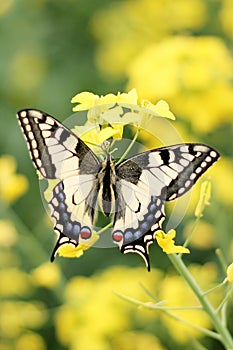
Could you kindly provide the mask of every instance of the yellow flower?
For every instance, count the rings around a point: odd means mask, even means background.
[[[141,105],[154,112],[156,116],[159,116],[167,118],[173,120],[175,120],[175,117],[173,113],[169,110],[169,106],[167,102],[163,100],[158,101],[155,105],[153,104],[148,100],[143,99],[141,102]]]
[[[82,92],[77,94],[71,99],[71,103],[78,103],[78,105],[73,108],[73,111],[79,111],[88,110],[95,106],[96,105],[114,105],[116,102],[117,97],[113,94],[108,94],[104,96],[99,96],[93,93],[89,92]]]
[[[113,125],[100,129],[99,127],[93,128],[82,134],[80,138],[86,143],[90,142],[92,144],[100,145],[105,141],[112,137],[114,139],[120,139],[122,138],[123,130],[124,126],[121,124],[113,124]]]
[[[121,139],[122,137],[123,131],[123,127],[125,126],[121,125],[117,124],[118,125],[112,125],[111,127],[107,127],[102,129],[99,134],[99,140],[101,145],[105,140],[107,140],[111,137],[113,137],[113,139]]]
[[[99,239],[99,235],[94,231],[92,233],[91,239],[86,242],[85,240],[84,240],[77,245],[79,246],[75,246],[75,244],[69,243],[64,243],[63,246],[62,244],[58,250],[58,254],[61,256],[71,258],[77,258],[83,255],[84,251],[89,249],[90,247],[94,245],[95,242]]]
[[[123,129],[124,125],[131,124],[140,124],[144,120],[147,124],[148,120],[148,117],[155,116],[163,117],[174,120],[175,118],[173,114],[169,109],[168,103],[162,100],[158,101],[155,105],[146,99],[142,99],[140,103],[138,101],[138,97],[136,89],[132,89],[128,93],[108,94],[104,96],[99,96],[89,92],[83,92],[78,94],[72,98],[71,103],[80,103],[72,109],[76,111],[88,110],[87,115],[88,122],[91,124],[110,124],[113,129],[118,129],[118,132],[107,128],[108,127],[103,128],[99,133],[108,136],[99,136],[101,143],[108,138],[111,137],[118,139],[122,138]],[[124,113],[123,107],[132,110]]]
[[[98,105],[107,105],[107,109],[113,106],[118,102],[120,103],[137,104],[137,94],[136,89],[133,89],[127,93],[118,93],[117,95],[110,93],[104,96],[99,96],[90,92],[82,92],[76,95],[71,99],[71,103],[78,103],[78,105],[73,108],[73,111],[79,111],[88,110]]]
[[[71,103],[78,103],[78,105],[72,109],[75,111],[87,110],[93,107],[99,99],[99,96],[94,94],[90,92],[82,92],[78,94],[77,94],[71,99]]]
[[[21,196],[25,193],[28,187],[28,182],[25,176],[20,174],[15,174],[16,168],[16,163],[14,158],[10,156],[6,155],[5,155],[0,158],[0,197],[1,197],[6,201],[11,203],[15,201]]]
[[[60,277],[60,272],[58,268],[55,264],[48,263],[46,262],[38,267],[32,271],[31,275],[31,279],[34,284],[38,286],[49,287],[47,288],[52,288],[58,284]]]
[[[176,235],[176,231],[173,229],[171,229],[168,233],[164,233],[162,230],[158,230],[156,233],[156,238],[158,245],[162,248],[163,252],[168,253],[166,254],[183,253],[190,253],[189,249],[186,248],[182,246],[176,246],[175,243],[174,239]]]
[[[124,103],[126,103],[136,105],[138,100],[138,96],[137,92],[135,88],[133,88],[127,93],[118,93],[117,97],[117,101],[119,104]]]
[[[226,280],[229,282],[232,282],[233,280],[233,263],[232,263],[228,266],[227,271],[227,276]]]
[[[203,216],[203,212],[206,206],[209,205],[209,201],[211,196],[211,182],[208,180],[207,180],[202,183],[200,193],[200,197],[198,203],[196,207],[195,214],[196,217],[199,218]]]

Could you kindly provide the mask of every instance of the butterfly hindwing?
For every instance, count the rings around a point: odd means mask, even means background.
[[[97,193],[93,184],[95,179],[91,179],[92,175],[85,175],[89,177],[89,181],[86,181],[85,184],[81,183],[75,185],[75,193],[72,184],[77,180],[76,177],[66,179],[58,183],[54,188],[52,192],[52,197],[49,202],[49,206],[51,211],[51,216],[54,222],[54,229],[58,234],[58,240],[53,252],[51,259],[53,261],[59,247],[65,244],[71,244],[75,247],[83,241],[87,242],[91,240],[94,217],[94,209],[96,205]],[[84,191],[83,184],[86,188]]]
[[[123,253],[131,252],[135,252],[143,256],[149,270],[149,262],[148,247],[154,241],[157,230],[161,228],[161,225],[165,217],[164,208],[165,201],[172,200],[186,193],[203,173],[219,158],[219,154],[212,148],[201,144],[180,144],[161,148],[145,152],[138,155],[134,156],[123,162],[116,168],[116,172],[118,179],[118,187],[120,188],[121,198],[119,198],[120,210],[116,210],[113,232],[113,239],[119,246]]]

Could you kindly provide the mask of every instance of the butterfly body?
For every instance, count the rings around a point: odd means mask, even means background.
[[[101,169],[100,170],[98,174],[98,179],[99,197],[101,198],[100,202],[100,206],[104,214],[107,216],[114,212],[115,203],[116,197],[116,181],[115,160],[109,155],[107,155],[107,156],[102,163]]]
[[[29,109],[19,111],[17,116],[26,139],[31,157],[36,168],[44,178],[60,180],[53,190],[49,204],[55,230],[58,234],[58,239],[52,255],[53,260],[60,246],[66,243],[75,246],[91,239],[97,211],[99,207],[105,215],[113,217],[113,227],[112,234],[113,242],[118,245],[122,253],[135,252],[142,256],[149,271],[150,270],[148,247],[155,240],[156,231],[160,229],[165,217],[164,206],[165,202],[172,200],[186,193],[203,173],[219,158],[219,154],[211,147],[201,144],[181,144],[164,147],[144,152],[125,160],[118,165],[111,154],[107,154],[104,160],[100,161],[90,148],[68,128],[49,115],[38,110]]]

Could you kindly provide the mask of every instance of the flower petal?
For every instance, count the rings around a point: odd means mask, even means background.
[[[90,92],[85,92],[87,91],[76,94],[71,100],[71,103],[80,103],[72,109],[74,110],[72,111],[80,111],[89,109],[93,107],[99,99],[99,96],[94,94]]]
[[[75,245],[74,244],[70,244],[66,243],[68,244],[63,244],[63,245],[59,247],[58,252],[59,256],[71,258],[76,258],[81,256],[82,254],[83,256],[83,251],[80,247],[80,246],[75,247]]]
[[[164,252],[168,254],[181,253],[190,253],[189,249],[182,246],[176,246],[175,243],[174,239],[176,235],[176,231],[172,229],[167,234],[161,230],[158,230],[156,233],[156,237],[155,235],[158,245],[162,248],[163,252]]]
[[[84,240],[76,246],[75,245],[75,244],[70,243],[66,243],[60,246],[58,250],[58,254],[61,256],[71,258],[77,258],[83,255],[84,251],[87,250],[93,246],[95,242],[99,239],[99,235],[94,231],[92,231],[92,235],[90,239],[91,240],[84,241]]]
[[[144,107],[148,109],[153,112],[155,113],[152,113],[156,116],[163,117],[173,120],[175,120],[175,117],[171,111],[170,112],[169,106],[167,102],[163,100],[158,101],[155,105],[150,102],[149,100],[145,99],[144,98],[141,102],[142,107]]]
[[[126,93],[119,93],[117,97],[117,102],[121,104],[127,103],[128,104],[133,104],[137,105],[138,97],[136,89],[135,88]]]

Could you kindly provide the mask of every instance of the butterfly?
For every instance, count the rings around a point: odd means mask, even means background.
[[[16,114],[26,139],[31,158],[35,167],[45,179],[58,179],[57,185],[53,188],[49,206],[54,224],[54,229],[58,234],[58,239],[51,257],[53,262],[59,248],[66,243],[76,248],[80,243],[90,241],[97,212],[99,207],[106,216],[112,216],[113,220],[112,236],[113,242],[118,245],[122,253],[134,252],[142,256],[146,264],[148,271],[150,270],[149,247],[155,240],[156,231],[160,229],[165,217],[164,205],[166,201],[171,201],[185,194],[194,184],[197,180],[220,156],[218,152],[207,145],[195,143],[178,144],[150,150],[133,156],[117,164],[110,152],[101,161],[87,145],[68,128],[48,114],[36,109],[23,109]]]

